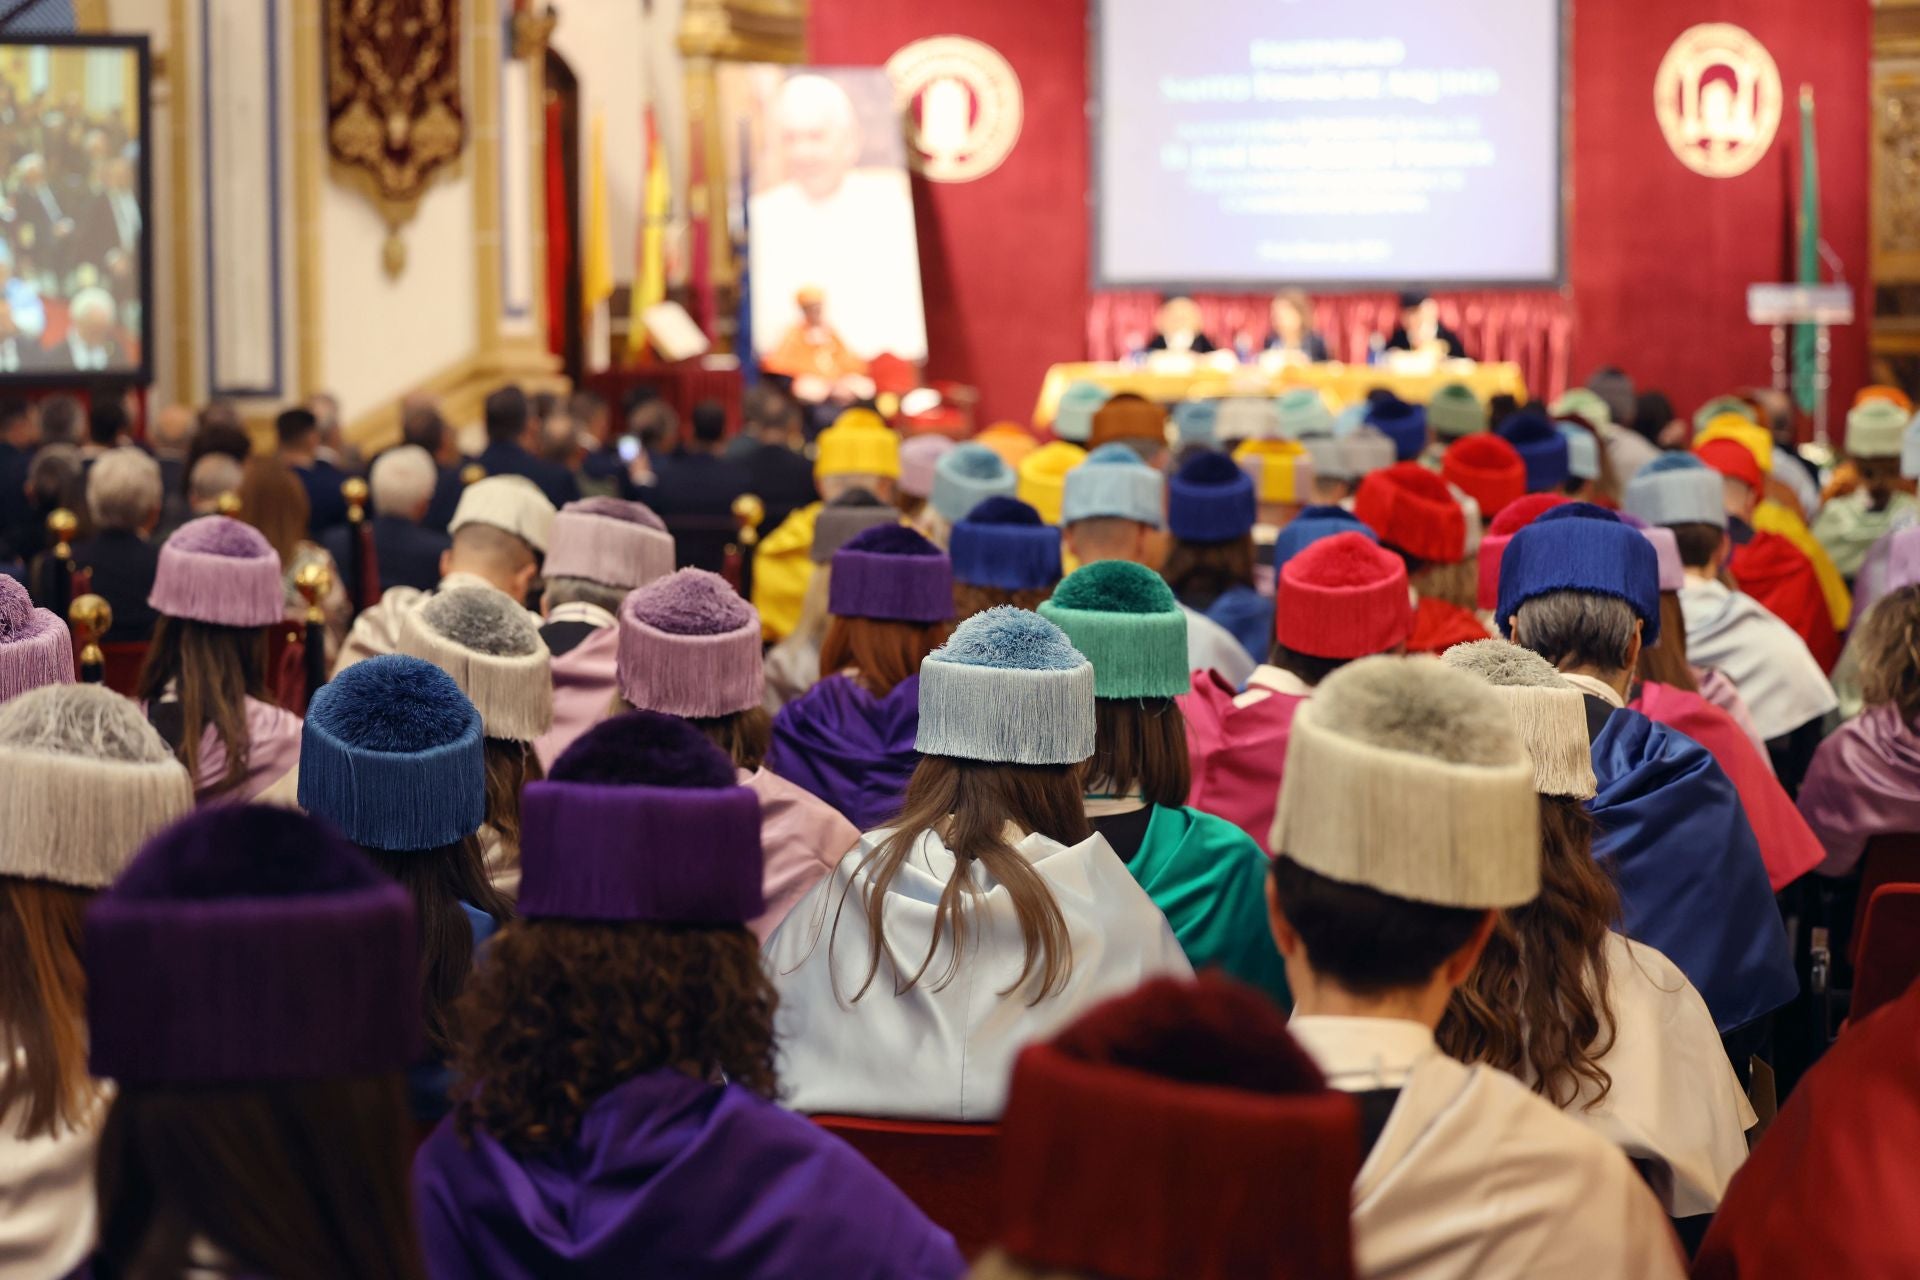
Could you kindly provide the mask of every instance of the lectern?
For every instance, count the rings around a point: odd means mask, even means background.
[[[1791,395],[1790,325],[1808,324],[1814,327],[1815,357],[1813,420],[1815,442],[1830,448],[1828,424],[1828,393],[1830,382],[1830,327],[1854,323],[1852,288],[1846,284],[1781,284],[1749,284],[1747,306],[1750,323],[1771,326],[1773,346],[1772,364],[1774,389]]]

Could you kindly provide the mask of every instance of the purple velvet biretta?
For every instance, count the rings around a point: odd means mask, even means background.
[[[279,558],[264,536],[251,526],[227,516],[210,515],[187,522],[174,532],[162,546],[148,605],[159,613],[175,618],[233,627],[260,627],[280,621],[285,613],[285,590]]]
[[[251,805],[204,808],[152,837],[117,881],[87,910],[83,953],[87,979],[91,1073],[129,1084],[211,1084],[314,1079],[399,1072],[416,1059],[422,1046],[416,929],[411,898],[330,828],[291,809]]]
[[[620,609],[617,672],[621,695],[636,708],[692,718],[720,717],[761,705],[765,687],[759,614],[721,576],[696,568],[685,568],[629,593]]]
[[[549,780],[528,783],[522,792],[521,879],[517,908],[521,917],[707,925],[741,925],[764,912],[761,816],[757,793],[737,783],[733,762],[685,720],[649,711],[633,711],[602,722],[574,742],[554,763]]]
[[[951,563],[946,554],[917,532],[904,526],[888,525],[868,529],[847,542],[832,558],[832,575],[829,591],[829,611],[833,616],[905,621],[926,624],[950,620],[953,616],[953,583]]]
[[[25,586],[10,576],[0,575],[0,703],[29,690],[52,684],[71,684],[74,680],[72,643],[67,627],[52,611],[34,607]]]

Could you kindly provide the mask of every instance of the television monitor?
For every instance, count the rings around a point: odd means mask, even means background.
[[[140,36],[0,37],[0,386],[148,382],[151,378],[151,253],[148,43]]]

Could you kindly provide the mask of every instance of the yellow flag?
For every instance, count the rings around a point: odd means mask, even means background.
[[[636,316],[646,308],[664,301],[666,297],[665,233],[671,196],[664,151],[655,125],[653,110],[648,106],[645,119],[647,153],[643,208],[642,234],[633,305]]]
[[[587,226],[581,253],[582,306],[590,315],[610,299],[614,288],[611,253],[607,183],[603,150],[603,119],[597,111],[591,120],[588,185]]]

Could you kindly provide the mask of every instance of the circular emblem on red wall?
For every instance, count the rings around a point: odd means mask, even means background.
[[[911,164],[931,181],[966,182],[987,176],[1003,162],[1018,140],[1023,120],[1023,101],[1019,79],[1006,59],[990,46],[965,36],[936,36],[912,42],[894,53],[885,64],[906,119]]]

